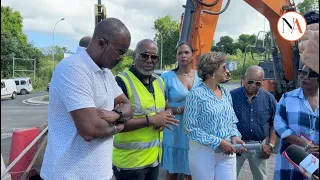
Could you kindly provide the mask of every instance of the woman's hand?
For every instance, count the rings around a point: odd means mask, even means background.
[[[232,138],[232,142],[235,144],[241,144],[243,147],[240,149],[235,152],[237,153],[246,153],[247,151],[247,149],[245,149],[245,142],[238,137],[237,136],[233,136]]]
[[[232,154],[236,152],[236,150],[229,141],[223,140],[221,140],[219,147],[224,153],[228,155]]]

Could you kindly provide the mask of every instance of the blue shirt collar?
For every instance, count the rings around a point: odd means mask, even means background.
[[[300,88],[296,89],[292,94],[292,96],[297,97],[300,99],[305,99],[305,97],[302,89]]]

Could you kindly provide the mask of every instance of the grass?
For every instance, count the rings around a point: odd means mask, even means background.
[[[43,101],[49,101],[49,95],[48,97],[47,95],[43,97]]]
[[[232,79],[227,82],[229,82],[240,83],[240,79]]]

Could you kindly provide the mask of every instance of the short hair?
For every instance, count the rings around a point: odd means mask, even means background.
[[[86,36],[82,38],[81,38],[79,42],[79,46],[82,47],[83,47],[87,48],[91,40],[91,37],[90,36]]]
[[[148,43],[156,45],[157,48],[157,46],[156,42],[150,39],[144,39],[138,42],[134,51],[134,54],[140,51],[140,50],[144,44],[148,44]],[[158,52],[158,49],[157,50]]]
[[[93,38],[103,37],[108,39],[112,41],[117,39],[120,36],[118,35],[124,34],[131,38],[130,32],[123,22],[116,18],[108,18],[104,19],[97,24],[94,30]]]
[[[253,71],[262,72],[264,75],[264,70],[261,66],[255,65],[251,65],[253,66],[249,66],[246,70],[245,74],[246,76],[249,72]]]
[[[210,52],[199,56],[198,58],[197,67],[198,76],[203,80],[205,80],[207,75],[213,76],[214,74],[220,66],[222,64],[226,62],[227,56],[225,53],[217,52]]]

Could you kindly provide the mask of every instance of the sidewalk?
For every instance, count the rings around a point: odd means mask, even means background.
[[[23,101],[23,103],[27,104],[36,105],[48,105],[49,103],[49,101],[43,101],[43,98],[46,96],[36,96],[38,97],[34,97]]]

